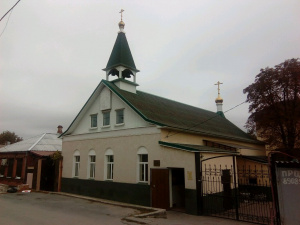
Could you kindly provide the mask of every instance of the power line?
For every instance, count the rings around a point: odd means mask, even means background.
[[[1,37],[4,32],[6,28],[11,15],[13,11],[11,11],[9,15],[8,19],[4,28],[0,35],[0,39]]]
[[[178,131],[178,132],[168,135],[166,135],[166,138],[176,135],[183,132],[184,131],[187,131],[191,130],[193,128],[205,123],[206,122],[219,116],[217,113],[216,115],[203,121],[188,128],[184,129],[183,130],[183,131]],[[247,102],[245,101],[229,109],[222,113],[224,113],[224,114],[232,110],[245,103]]]
[[[14,6],[7,11],[2,17],[0,20],[1,22],[3,18],[16,6],[20,1],[20,0],[17,1],[19,2],[16,2]]]

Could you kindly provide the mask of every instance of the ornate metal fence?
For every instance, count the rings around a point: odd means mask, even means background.
[[[202,198],[201,196],[202,214],[207,215],[214,216],[262,224],[271,224],[272,198],[268,167],[264,165],[258,166],[254,166],[246,168],[245,166],[235,168],[235,159],[233,164],[228,166],[222,165],[218,165],[202,164]]]

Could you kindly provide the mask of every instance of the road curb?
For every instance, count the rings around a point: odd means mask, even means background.
[[[146,210],[151,212],[148,212],[134,215],[132,215],[129,217],[127,217],[128,219],[133,220],[141,218],[145,218],[149,217],[154,218],[167,218],[166,210],[165,209],[155,208],[137,205],[119,202],[103,199],[85,196],[72,194],[63,192],[51,192],[39,191],[43,193],[48,193],[71,197],[93,201],[101,203],[113,205],[122,207],[126,207],[135,209],[140,210]]]

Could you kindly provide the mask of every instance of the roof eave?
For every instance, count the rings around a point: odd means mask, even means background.
[[[197,131],[185,128],[181,128],[167,125],[168,124],[166,124],[161,127],[163,128],[170,128],[176,130],[178,130],[184,132],[197,134],[201,134],[206,136],[222,138],[229,140],[232,140],[244,142],[255,144],[261,145],[265,145],[265,143],[257,140],[253,140],[240,138],[223,135],[221,135],[205,132],[201,131]]]
[[[101,70],[106,71],[107,71],[112,69],[118,66],[123,66],[129,69],[134,71],[135,72],[139,72],[141,71],[137,69],[127,65],[120,63],[116,64],[110,66],[103,69]]]
[[[200,153],[215,153],[224,154],[228,154],[233,155],[231,154],[238,155],[238,153],[236,152],[231,152],[225,151],[219,150],[221,151],[207,150],[202,150],[196,149],[189,147],[180,145],[175,143],[170,143],[161,141],[157,142],[162,146],[168,147],[172,148],[186,151],[195,153],[199,152]]]
[[[63,132],[60,136],[59,134],[58,138],[62,138],[62,137],[67,135],[70,129],[75,123],[76,121],[84,110],[87,105],[97,91],[100,87],[103,82],[102,81],[104,80],[102,80],[95,89],[84,105],[74,119],[71,123],[70,125],[65,132]]]

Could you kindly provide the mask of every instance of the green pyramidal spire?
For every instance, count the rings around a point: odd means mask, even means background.
[[[131,69],[135,71],[137,71],[131,52],[129,46],[124,32],[119,32],[115,43],[111,54],[105,69],[103,70],[109,69],[115,67],[119,65],[122,65]]]
[[[121,17],[121,22],[120,20],[119,25],[120,30],[119,32],[112,51],[109,59],[105,69],[102,70],[106,71],[107,77],[108,75],[117,76],[120,78],[130,78],[132,74],[133,75],[135,81],[135,78],[136,72],[140,72],[139,71],[136,67],[129,47],[124,30],[125,23],[123,22]]]

